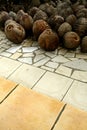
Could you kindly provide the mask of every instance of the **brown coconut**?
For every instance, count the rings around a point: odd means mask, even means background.
[[[20,43],[24,40],[25,36],[25,31],[23,27],[19,24],[12,20],[8,21],[7,22],[5,25],[5,33],[8,39],[13,42],[16,43]]]
[[[17,14],[17,16],[16,21],[23,26],[25,30],[30,30],[32,28],[33,24],[33,20],[31,16],[27,14],[29,13],[25,13],[23,10],[19,10]]]
[[[85,36],[82,38],[81,47],[81,51],[85,53],[87,53],[87,36]]]
[[[66,22],[70,24],[72,27],[74,25],[77,19],[75,15],[73,14],[69,15],[66,19]]]
[[[4,27],[5,21],[9,19],[10,19],[8,12],[4,11],[1,11],[0,14],[0,26],[1,28]]]
[[[72,27],[69,23],[65,22],[63,23],[62,23],[58,29],[58,35],[61,37],[63,37],[65,33],[71,31],[72,29]]]
[[[59,38],[57,34],[50,29],[47,29],[41,33],[38,39],[38,42],[41,48],[47,51],[53,51],[58,47],[59,43]]]
[[[31,7],[29,11],[29,15],[31,15],[33,17],[39,10],[39,8],[35,7]]]
[[[71,31],[66,33],[65,34],[63,38],[63,42],[65,47],[69,49],[73,49],[77,48],[80,44],[80,38],[78,34],[74,32]]]
[[[46,29],[50,28],[50,27],[46,21],[42,20],[36,20],[33,25],[33,33],[35,38],[37,39],[40,34]]]
[[[73,27],[74,30],[77,34],[78,32],[78,35],[82,37],[86,35],[87,33],[87,18],[81,17],[83,18],[78,18],[75,23]]]

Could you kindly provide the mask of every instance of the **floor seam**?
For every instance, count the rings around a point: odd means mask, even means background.
[[[53,130],[56,124],[60,118],[62,114],[65,109],[67,104],[65,104],[60,112],[57,117],[51,129],[49,130]]]

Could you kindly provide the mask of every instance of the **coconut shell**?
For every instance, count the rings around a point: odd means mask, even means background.
[[[59,44],[59,38],[57,34],[50,29],[47,29],[41,33],[38,39],[38,42],[41,48],[47,51],[54,51],[56,48],[57,50],[57,48]]]
[[[31,7],[29,11],[29,15],[31,15],[33,17],[39,10],[39,8],[35,7]]]
[[[82,37],[86,35],[87,35],[87,18],[83,18],[85,17],[77,19],[73,27],[74,30],[77,34],[78,32],[78,35]]]
[[[81,47],[81,51],[85,53],[87,53],[87,36],[84,36],[82,39]]]
[[[46,21],[42,20],[36,20],[33,25],[33,33],[35,38],[37,39],[40,34],[46,29],[50,28],[50,27]]]
[[[38,11],[37,12],[34,16],[33,19],[34,21],[42,19],[46,21],[47,21],[48,16],[47,15],[44,11],[40,10]]]
[[[32,28],[33,24],[33,20],[31,16],[30,15],[29,16],[27,12],[26,14],[23,10],[19,10],[17,14],[17,19],[16,17],[17,22],[23,26],[25,30],[30,30]]]
[[[58,29],[58,35],[61,37],[63,37],[65,33],[71,31],[72,29],[72,27],[69,23],[65,22],[63,23],[62,23]]]
[[[65,33],[65,34],[63,38],[64,47],[69,49],[73,49],[77,48],[80,44],[80,38],[78,34],[74,32],[70,31],[72,32],[69,32]]]
[[[66,19],[66,22],[70,24],[72,27],[74,25],[77,19],[75,15],[73,14],[69,15]]]
[[[25,36],[25,31],[23,27],[19,24],[12,20],[8,21],[5,25],[5,33],[8,39],[13,42],[16,43],[20,43],[24,40]]]

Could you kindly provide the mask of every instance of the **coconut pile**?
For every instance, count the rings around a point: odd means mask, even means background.
[[[46,2],[37,6],[33,6],[27,9],[26,11],[21,8],[20,9],[15,11],[13,10],[9,11],[5,11],[5,10],[0,11],[0,29],[4,30],[5,33],[8,39],[13,42],[17,44],[22,43],[22,41],[28,37],[31,37],[38,41],[38,45],[43,49],[47,51],[53,51],[60,46],[61,46],[68,49],[76,49],[79,45],[81,49],[81,52],[87,53],[87,3],[84,3],[80,1],[74,2],[74,0],[69,1],[63,1],[59,0],[57,1],[51,1],[46,3]]]

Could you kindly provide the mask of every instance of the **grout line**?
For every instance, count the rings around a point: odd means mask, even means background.
[[[5,97],[0,103],[0,104],[4,102],[7,97],[17,88],[19,84],[17,84]]]
[[[52,130],[53,130],[56,124],[60,118],[63,112],[64,111],[67,104],[65,104],[59,114],[57,118],[56,119],[56,120],[53,125],[51,129]]]

